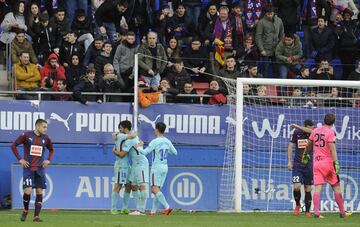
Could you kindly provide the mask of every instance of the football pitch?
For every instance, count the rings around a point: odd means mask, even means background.
[[[104,227],[108,226],[115,227],[129,227],[133,226],[156,227],[173,227],[177,226],[186,227],[229,227],[233,226],[246,227],[280,227],[313,226],[317,227],[324,226],[344,226],[355,227],[360,226],[360,214],[354,214],[350,217],[345,219],[340,219],[338,214],[332,213],[324,214],[325,219],[306,218],[303,213],[300,217],[295,217],[290,213],[240,213],[242,214],[232,213],[200,212],[192,213],[175,212],[168,216],[159,215],[153,216],[140,216],[118,215],[112,215],[108,212],[102,211],[42,211],[41,218],[45,221],[41,223],[36,223],[32,222],[32,217],[33,211],[30,212],[28,218],[24,223],[19,220],[21,211],[17,210],[10,211],[0,211],[0,222],[2,227],[18,226],[22,226],[73,227],[83,226],[88,227]]]

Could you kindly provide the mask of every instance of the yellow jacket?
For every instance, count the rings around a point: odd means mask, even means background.
[[[14,65],[14,75],[16,79],[16,89],[19,90],[19,89],[32,90],[39,88],[40,77],[40,73],[36,65],[35,64],[29,63],[26,67],[24,66],[19,62]]]

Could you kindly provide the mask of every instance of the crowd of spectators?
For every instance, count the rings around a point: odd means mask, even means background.
[[[129,101],[128,97],[110,96],[106,101],[95,95],[83,95],[82,92],[97,92],[126,93],[138,88],[140,104],[144,107],[162,100],[166,95],[166,102],[199,103],[199,97],[176,97],[180,94],[197,94],[193,82],[208,83],[208,89],[204,93],[212,96],[202,99],[203,103],[216,104],[223,104],[227,102],[226,96],[229,92],[225,84],[219,77],[234,79],[238,77],[259,78],[342,80],[360,80],[359,50],[360,42],[360,21],[358,17],[358,9],[355,0],[181,0],[77,0],[24,0],[16,1],[0,0],[0,18],[1,28],[0,41],[1,59],[2,61],[6,47],[10,46],[10,54],[16,90],[37,91],[72,91],[74,95],[53,95],[46,97],[55,100],[76,100],[86,104],[105,101],[109,102]],[[347,93],[347,97],[354,95],[336,88],[321,89],[278,88],[276,95],[282,96],[305,97],[326,93],[332,97],[340,97]],[[262,86],[252,87],[245,85],[244,90],[246,95],[266,96],[267,88]],[[139,52],[139,87],[134,89],[134,56]],[[249,101],[248,104],[270,104],[270,99],[266,101]],[[299,99],[294,105],[307,104],[306,100]],[[18,95],[19,100],[33,97],[25,95]],[[326,105],[340,105],[327,101]]]

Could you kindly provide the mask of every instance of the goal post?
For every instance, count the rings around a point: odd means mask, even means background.
[[[219,195],[220,204],[234,203],[223,208],[220,205],[220,210],[228,210],[232,205],[234,212],[251,211],[291,211],[293,207],[291,171],[287,171],[287,150],[293,129],[290,124],[302,125],[305,119],[312,119],[315,127],[321,124],[325,113],[334,112],[337,117],[334,129],[337,133],[337,147],[341,170],[340,176],[344,195],[345,204],[354,211],[360,208],[358,188],[356,184],[360,183],[358,164],[360,153],[357,153],[360,147],[358,136],[360,129],[360,108],[356,108],[359,102],[360,81],[335,81],[313,80],[238,78],[236,82],[227,82],[227,88],[229,83],[236,84],[236,91],[229,92],[230,96],[236,94],[236,108],[230,108],[229,116],[236,116],[236,126],[235,147],[234,151],[226,149],[225,153],[223,170],[227,179],[222,179],[221,187],[233,187],[233,189],[224,190],[220,189],[220,193],[233,192],[233,197]],[[331,204],[330,208],[324,205],[323,209],[330,211],[335,211],[331,190],[325,187],[322,196],[325,204]],[[250,89],[243,86],[250,87],[253,92],[257,89],[269,89],[260,97],[255,94],[244,94]],[[304,94],[299,96],[291,95],[299,90]],[[338,93],[339,97],[332,97],[335,89]],[[315,96],[311,93],[316,89]],[[313,105],[307,104],[313,101]],[[230,112],[236,110],[236,114]],[[313,96],[308,96],[309,92]]]

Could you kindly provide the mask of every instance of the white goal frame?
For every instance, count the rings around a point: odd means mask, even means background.
[[[328,80],[311,80],[303,79],[305,80],[291,79],[274,79],[252,78],[237,78],[236,84],[237,88],[236,97],[236,122],[235,157],[235,178],[234,203],[235,212],[241,212],[242,202],[242,165],[243,129],[243,103],[244,99],[243,94],[243,84],[254,85],[268,85],[291,86],[307,86],[311,87],[315,86],[334,87],[358,87],[360,90],[360,81],[342,81],[338,80],[334,81]]]

